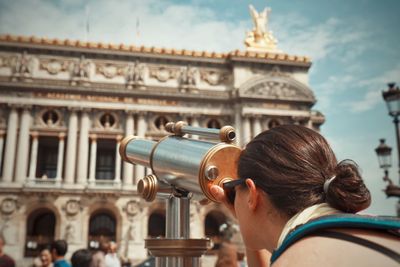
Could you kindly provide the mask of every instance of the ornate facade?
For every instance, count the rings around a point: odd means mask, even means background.
[[[6,241],[6,251],[21,263],[32,261],[31,257],[44,245],[54,239],[66,239],[70,245],[69,253],[84,247],[96,248],[102,239],[118,241],[122,257],[137,261],[148,257],[143,238],[164,235],[165,206],[163,202],[147,203],[137,196],[135,183],[150,171],[142,167],[123,163],[118,153],[119,143],[123,136],[132,134],[147,138],[158,139],[166,134],[163,127],[165,122],[183,120],[194,126],[209,127],[232,125],[238,130],[238,145],[243,145],[260,132],[281,124],[300,124],[318,130],[324,119],[322,114],[311,109],[316,100],[308,84],[308,73],[311,63],[307,58],[278,53],[244,52],[217,53],[83,42],[78,41],[21,37],[5,35],[0,38],[0,230]],[[193,202],[191,212],[191,233],[193,237],[218,234],[218,227],[229,218],[228,212],[215,204],[204,206]]]

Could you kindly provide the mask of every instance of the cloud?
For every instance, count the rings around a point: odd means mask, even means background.
[[[250,16],[247,21],[233,20],[223,20],[218,15],[218,11],[207,7],[185,4],[174,4],[168,1],[113,1],[100,0],[88,2],[90,31],[88,40],[95,41],[163,47],[202,50],[210,50],[220,52],[225,52],[240,48],[244,49],[243,43],[246,29],[250,23]],[[0,12],[0,33],[44,36],[55,38],[86,39],[86,19],[85,4],[80,1],[65,1],[57,2],[40,0],[32,1],[2,1]]]
[[[361,80],[357,82],[357,86],[361,88],[367,88],[367,89],[362,98],[358,100],[346,103],[346,106],[350,107],[350,111],[358,113],[359,112],[364,112],[373,109],[377,105],[382,102],[382,98],[381,94],[382,90],[386,90],[386,88],[382,88],[382,84],[383,85],[389,82],[396,81],[400,75],[400,63],[392,69],[385,72],[380,75],[372,77],[368,79]]]
[[[340,59],[341,58],[347,59],[342,54],[348,51],[352,51],[352,55],[356,49],[357,56],[367,49],[369,43],[361,41],[371,36],[364,22],[360,22],[353,24],[348,21],[343,21],[333,17],[327,19],[321,23],[317,24],[313,23],[301,15],[293,13],[277,17],[273,24],[277,29],[278,36],[283,50],[292,53],[311,56],[312,60],[315,62],[322,60],[328,57]],[[353,25],[351,27],[347,26],[349,24]]]

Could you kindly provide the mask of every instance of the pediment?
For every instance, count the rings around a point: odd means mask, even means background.
[[[283,100],[298,101],[315,102],[315,97],[311,89],[306,85],[288,76],[260,75],[252,78],[243,84],[239,89],[239,97],[263,99],[274,99]]]

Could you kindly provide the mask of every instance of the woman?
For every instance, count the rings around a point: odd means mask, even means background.
[[[396,260],[374,249],[337,237],[344,235],[373,242],[379,247],[385,247],[400,258],[400,239],[384,231],[361,228],[338,227],[338,222],[329,228],[336,233],[333,238],[326,235],[326,229],[297,238],[297,242],[289,243],[298,236],[296,231],[325,218],[345,217],[344,213],[356,213],[368,207],[371,201],[370,194],[364,183],[354,162],[346,161],[338,163],[333,152],[324,138],[315,131],[301,126],[289,125],[271,129],[260,134],[246,146],[239,159],[238,170],[239,180],[224,184],[224,189],[215,185],[211,188],[213,195],[227,206],[237,218],[246,248],[249,266],[269,266],[270,254],[274,253],[272,258],[273,266],[399,266]],[[399,221],[394,220],[389,223],[397,231],[400,227]]]

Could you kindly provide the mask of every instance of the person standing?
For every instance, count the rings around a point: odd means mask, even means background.
[[[121,263],[116,252],[117,252],[117,245],[115,242],[111,241],[109,244],[108,252],[105,257],[105,261],[106,267],[121,267]]]
[[[0,267],[15,267],[15,262],[11,257],[6,254],[5,254],[3,249],[5,244],[4,238],[0,235]]]
[[[65,259],[65,254],[67,253],[68,247],[67,242],[64,240],[55,240],[51,245],[51,249],[50,249],[54,265],[52,266],[57,267],[71,267],[71,266]]]

